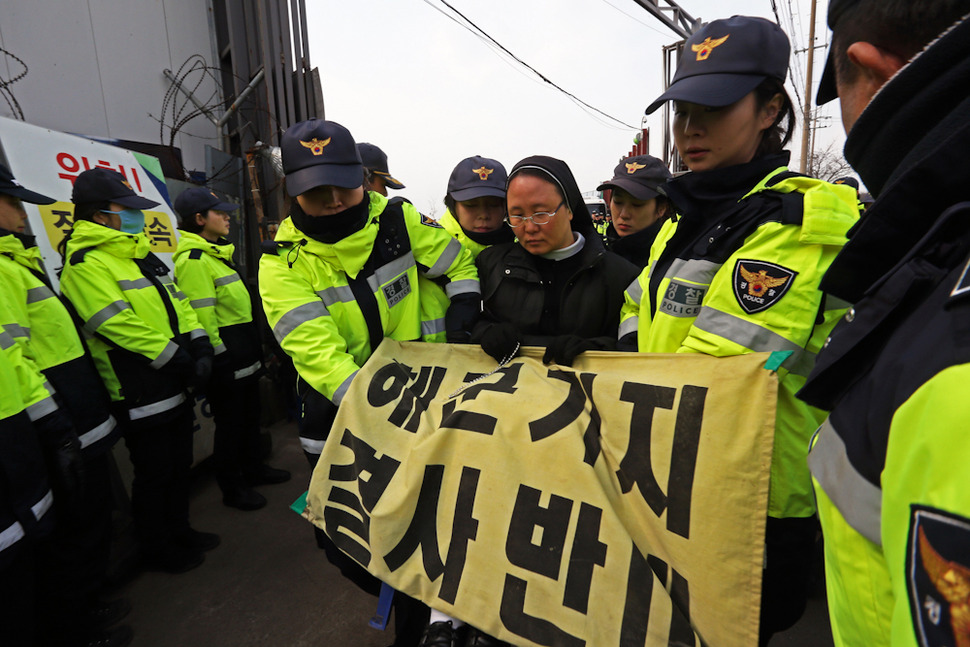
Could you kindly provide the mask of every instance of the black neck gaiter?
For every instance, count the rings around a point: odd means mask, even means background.
[[[308,216],[300,206],[297,200],[293,200],[290,210],[290,215],[297,228],[306,235],[320,242],[328,244],[333,244],[362,229],[366,223],[369,212],[370,199],[366,191],[360,203],[334,215],[326,216]]]
[[[507,242],[512,242],[515,238],[512,230],[503,222],[499,228],[493,231],[487,232],[476,232],[470,231],[459,225],[466,236],[473,241],[481,245],[490,246]]]

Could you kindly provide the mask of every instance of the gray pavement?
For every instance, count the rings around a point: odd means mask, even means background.
[[[271,428],[274,449],[269,464],[291,470],[294,477],[289,483],[258,488],[270,501],[266,508],[250,513],[224,507],[214,478],[204,465],[196,471],[191,509],[192,525],[200,530],[219,533],[223,544],[207,554],[205,564],[185,574],[140,573],[121,587],[116,594],[129,597],[133,611],[125,621],[135,630],[134,647],[242,647],[255,646],[384,647],[393,641],[393,624],[383,633],[366,625],[376,606],[376,600],[347,583],[316,546],[311,526],[288,508],[303,492],[309,479],[309,468],[300,448],[294,423],[280,423]],[[823,596],[816,595],[798,626],[773,639],[770,647],[828,647],[832,644]]]

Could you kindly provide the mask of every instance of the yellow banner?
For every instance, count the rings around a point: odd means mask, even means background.
[[[51,247],[56,250],[65,236],[73,227],[74,218],[73,213],[74,205],[70,202],[56,202],[49,205],[37,205]],[[172,222],[167,213],[160,211],[144,211],[146,224],[145,231],[151,242],[151,251],[155,253],[174,253],[177,245],[177,239]]]
[[[474,382],[497,365],[477,347],[385,341],[353,381],[311,480],[305,516],[372,573],[394,587],[513,645],[572,646],[708,645],[712,647],[754,647],[757,643],[763,546],[777,384],[774,374],[764,369],[766,353],[721,359],[689,354],[585,353],[570,367],[544,366],[532,348],[501,370]]]

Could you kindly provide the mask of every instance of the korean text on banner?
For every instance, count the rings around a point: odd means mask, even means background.
[[[464,384],[495,369],[494,361],[474,346],[385,342],[359,372],[344,400],[311,482],[305,516],[329,535],[339,547],[385,583],[515,645],[665,646],[669,644],[751,647],[757,644],[764,536],[777,380],[765,367],[766,353],[724,358],[685,354],[586,353],[571,367],[543,366],[532,349],[495,373],[470,385]]]

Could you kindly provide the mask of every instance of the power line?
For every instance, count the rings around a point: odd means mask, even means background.
[[[581,106],[593,111],[606,118],[632,130],[639,130],[637,126],[630,125],[584,101],[554,82],[529,64],[514,54],[476,24],[445,0],[439,1],[464,20],[469,26],[491,42],[518,63],[531,71],[543,81],[559,91]],[[433,7],[430,0],[423,1]]]
[[[641,20],[614,5],[608,0],[601,0],[606,4],[622,14],[653,31],[665,37],[668,37],[668,33],[664,32]]]

